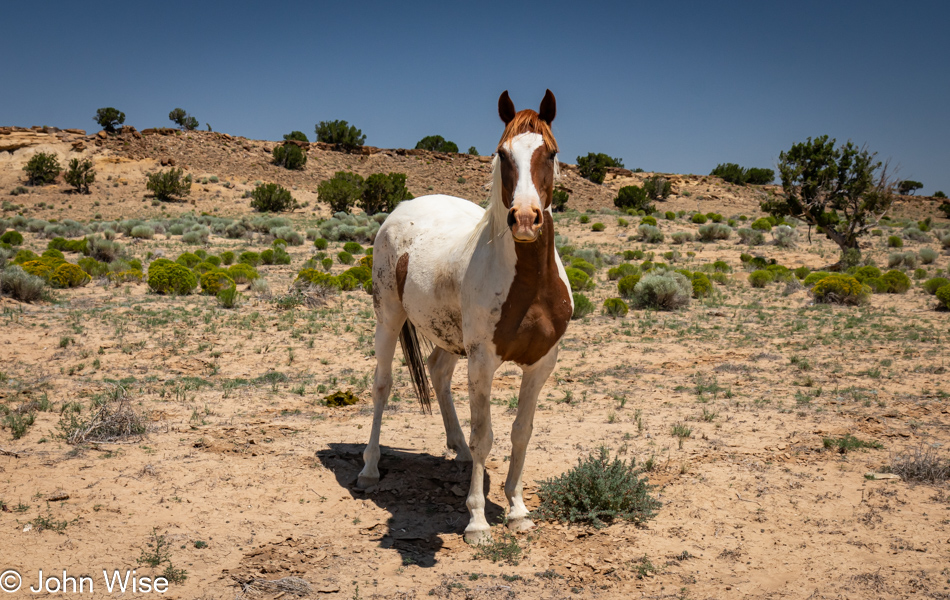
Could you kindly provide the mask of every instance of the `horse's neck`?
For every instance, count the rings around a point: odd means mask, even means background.
[[[551,277],[560,277],[557,268],[553,226],[547,212],[541,236],[535,242],[527,243],[515,243],[511,235],[503,236],[498,242],[495,248],[495,263],[499,269],[514,270],[514,276],[512,284],[520,287],[525,290],[532,289],[539,289],[551,284]]]

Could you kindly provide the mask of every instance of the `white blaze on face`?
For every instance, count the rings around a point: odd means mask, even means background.
[[[524,133],[515,137],[504,146],[517,172],[517,177],[509,210],[515,223],[512,230],[514,238],[519,241],[533,241],[537,236],[540,226],[540,218],[544,207],[532,173],[532,158],[537,150],[543,145],[543,137],[536,133]]]

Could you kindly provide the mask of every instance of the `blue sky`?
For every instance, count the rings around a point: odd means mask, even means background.
[[[3,92],[0,96],[0,125],[50,125],[98,130],[92,118],[98,107],[115,106],[127,114],[127,123],[140,128],[169,125],[167,112],[179,106],[218,131],[260,139],[278,139],[290,130],[301,130],[311,138],[317,121],[343,119],[361,128],[371,146],[411,147],[425,135],[437,134],[487,155],[502,133],[496,110],[497,96],[507,88],[517,108],[536,108],[548,87],[559,100],[554,128],[565,163],[591,151],[621,158],[627,167],[666,172],[706,174],[721,161],[774,169],[779,153],[797,142],[823,134],[861,144],[900,167],[899,177],[924,182],[923,193],[950,189],[950,5],[936,2],[821,1],[773,2],[346,2],[54,2],[8,2],[0,9]]]

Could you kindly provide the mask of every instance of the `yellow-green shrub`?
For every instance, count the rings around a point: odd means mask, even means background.
[[[832,274],[820,280],[811,290],[817,302],[857,305],[865,303],[871,293],[871,288],[850,275],[840,274]]]
[[[91,280],[90,276],[77,265],[64,262],[55,268],[49,277],[50,284],[54,287],[63,288],[71,288],[83,286]]]
[[[209,271],[201,275],[200,282],[202,293],[215,296],[224,289],[235,286],[235,282],[231,279],[225,271]]]
[[[198,285],[197,278],[193,272],[181,264],[176,263],[155,265],[156,260],[149,268],[148,284],[151,289],[157,293],[164,294],[174,294],[183,295],[190,294]]]

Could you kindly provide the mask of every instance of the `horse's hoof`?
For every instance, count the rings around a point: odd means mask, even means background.
[[[379,483],[379,476],[371,477],[369,476],[359,475],[356,484],[356,488],[363,490],[374,486]]]
[[[471,545],[479,545],[491,542],[491,536],[490,529],[475,529],[471,530],[467,529],[464,534],[464,538],[465,542]]]
[[[467,449],[463,452],[457,452],[455,459],[456,462],[471,463],[473,460],[471,453]]]
[[[518,519],[508,520],[507,526],[510,531],[517,532],[522,532],[530,530],[534,527],[534,523],[530,519],[526,518],[522,518]]]

